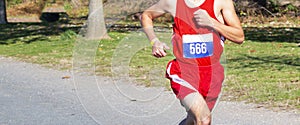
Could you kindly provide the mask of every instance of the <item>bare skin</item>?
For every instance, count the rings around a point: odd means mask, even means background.
[[[185,108],[188,114],[187,118],[186,119],[186,125],[195,125],[193,124],[200,125],[209,125],[211,120],[211,114],[209,109],[203,97],[197,92],[195,92],[188,95],[182,100],[180,100],[181,103]]]
[[[243,43],[244,39],[244,33],[239,19],[235,12],[232,0],[215,0],[214,12],[218,20],[216,20],[209,16],[205,10],[199,10],[194,13],[194,19],[196,20],[196,24],[199,25],[209,26],[212,27],[223,36],[229,40],[235,43],[239,44]],[[153,44],[152,49],[152,53],[154,57],[160,58],[166,56],[167,54],[165,50],[170,48],[164,43],[160,42],[157,38],[153,29],[153,24],[152,20],[156,18],[161,16],[166,13],[170,13],[174,18],[176,14],[176,6],[177,0],[161,0],[146,10],[144,12],[141,16],[141,23],[144,29],[144,31],[148,38]],[[188,114],[186,122],[186,125],[209,125],[211,122],[211,115],[209,110],[203,97],[199,93],[195,92],[188,95],[183,99],[179,101],[181,102],[187,110]],[[199,6],[205,2],[205,0],[184,0],[189,7],[192,8]]]

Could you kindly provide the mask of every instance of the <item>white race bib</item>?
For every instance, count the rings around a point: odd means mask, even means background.
[[[202,34],[188,35],[184,35],[182,36],[183,44],[183,57],[186,58],[202,58],[210,56],[214,55],[213,54],[213,34],[211,33],[207,33],[209,34]]]

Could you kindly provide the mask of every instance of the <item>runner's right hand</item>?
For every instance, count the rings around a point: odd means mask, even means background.
[[[194,17],[195,23],[199,26],[205,26],[214,27],[212,20],[212,19],[209,15],[206,10],[200,9],[198,10],[194,13]]]

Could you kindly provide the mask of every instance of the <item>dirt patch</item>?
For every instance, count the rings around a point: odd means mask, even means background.
[[[8,17],[7,20],[8,22],[13,23],[18,23],[22,22],[31,23],[38,23],[42,22],[39,18],[38,16],[35,16],[31,17]]]

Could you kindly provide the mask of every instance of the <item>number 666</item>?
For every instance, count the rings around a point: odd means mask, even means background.
[[[190,54],[196,54],[207,53],[207,49],[206,45],[207,47],[206,43],[192,43],[192,45],[191,43],[189,47],[190,49]]]

